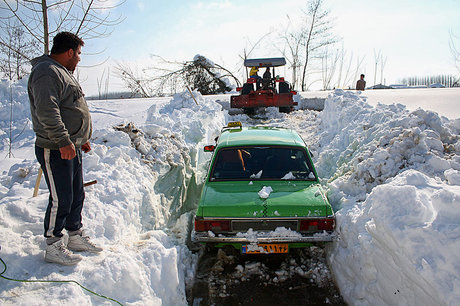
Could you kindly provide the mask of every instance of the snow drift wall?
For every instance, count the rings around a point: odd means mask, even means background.
[[[401,105],[371,107],[354,93],[337,90],[326,101],[324,110],[320,115],[320,154],[317,162],[319,171],[329,182],[330,190],[329,195],[337,210],[337,229],[342,239],[332,246],[330,262],[342,294],[346,301],[352,305],[453,305],[460,299],[459,284],[460,267],[456,263],[460,262],[459,247],[460,227],[458,223],[460,207],[460,151],[458,130],[453,122],[427,111],[421,110],[410,113]]]

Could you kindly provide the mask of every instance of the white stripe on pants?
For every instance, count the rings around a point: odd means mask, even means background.
[[[58,197],[52,171],[51,172],[50,159],[50,149],[45,148],[44,151],[44,155],[45,165],[47,173],[49,179],[50,189],[52,200],[52,207],[50,213],[50,217],[47,234],[45,235],[53,237],[53,233],[55,226],[56,222],[56,218],[59,204]]]

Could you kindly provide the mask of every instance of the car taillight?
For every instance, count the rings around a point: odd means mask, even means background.
[[[322,219],[318,219],[300,220],[300,227],[299,231],[302,232],[323,231],[333,231],[335,223],[333,218],[326,218]]]
[[[211,231],[216,233],[219,232],[226,232],[230,231],[230,220],[211,220],[195,219],[195,231],[199,232],[206,231]]]
[[[207,152],[213,152],[215,150],[215,146],[213,145],[208,145],[204,147],[204,151]]]

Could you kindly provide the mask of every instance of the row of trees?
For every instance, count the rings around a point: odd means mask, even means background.
[[[446,87],[460,87],[460,77],[453,75],[437,75],[435,76],[417,76],[404,78],[398,81],[399,83],[410,86],[428,86],[437,83],[444,85]],[[460,51],[458,48],[457,44],[460,40],[460,37],[455,35],[451,30],[449,38],[449,47],[452,55],[453,61],[458,72],[460,75]]]
[[[436,76],[419,76],[404,78],[399,81],[399,83],[410,86],[427,86],[438,83],[443,85],[446,87],[454,87],[460,86],[458,77],[457,77],[453,75],[438,75]]]

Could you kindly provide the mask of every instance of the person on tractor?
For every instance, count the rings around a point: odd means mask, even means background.
[[[259,68],[254,66],[254,67],[251,68],[250,73],[250,78],[252,78],[256,80],[256,90],[258,90],[260,88],[261,78],[258,74]]]
[[[252,67],[250,71],[250,78],[261,78],[258,76],[258,72],[259,68],[257,67]]]
[[[268,90],[271,84],[271,77],[270,68],[268,67],[266,67],[266,70],[263,75],[262,82],[262,89],[264,90]]]

